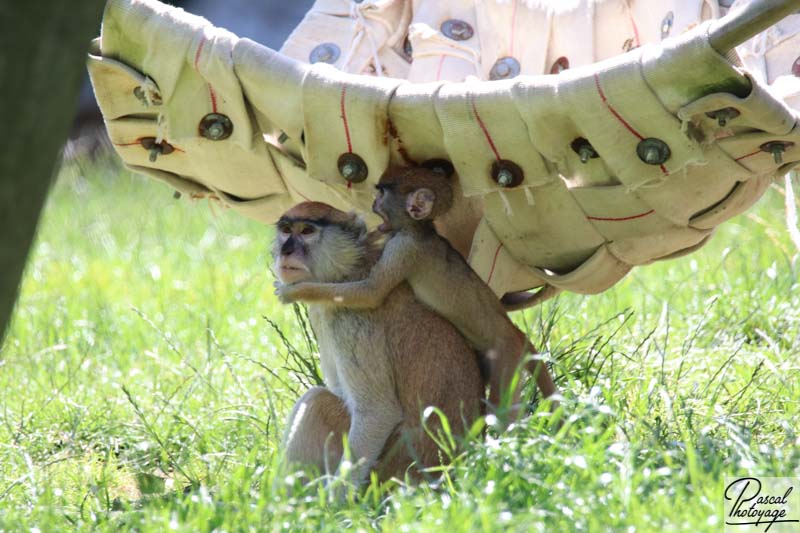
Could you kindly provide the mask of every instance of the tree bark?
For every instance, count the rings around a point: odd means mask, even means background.
[[[34,237],[39,217],[73,117],[84,72],[85,56],[90,39],[99,32],[99,26],[104,0],[24,0],[4,2],[0,14],[0,141],[0,277],[0,341],[4,334],[14,306],[27,255]]]

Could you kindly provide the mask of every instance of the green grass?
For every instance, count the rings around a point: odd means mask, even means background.
[[[124,172],[110,159],[65,165],[50,197],[11,328],[0,353],[0,530],[210,530],[229,531],[303,529],[314,530],[458,531],[493,530],[720,530],[723,476],[742,474],[800,477],[800,357],[800,263],[782,224],[782,196],[773,188],[751,212],[724,225],[709,246],[688,257],[637,269],[615,288],[600,296],[564,295],[538,309],[514,316],[555,360],[554,371],[565,398],[565,425],[556,430],[546,414],[536,411],[505,433],[471,441],[436,483],[381,490],[373,485],[359,501],[330,506],[320,483],[286,492],[293,481],[276,475],[277,446],[289,408],[314,378],[296,357],[312,353],[292,309],[276,302],[268,269],[271,230],[231,212],[173,198],[166,186]],[[274,321],[297,349],[291,351],[264,317]]]

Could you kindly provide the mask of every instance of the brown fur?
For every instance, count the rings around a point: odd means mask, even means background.
[[[448,212],[453,204],[453,193],[449,178],[444,175],[422,167],[391,169],[384,173],[379,180],[378,187],[385,187],[390,188],[403,197],[419,189],[425,188],[430,189],[435,195],[436,201],[429,219],[434,219]]]
[[[423,167],[386,174],[381,178],[380,191],[373,208],[384,220],[382,228],[390,234],[383,253],[367,279],[349,283],[301,283],[281,288],[281,297],[286,301],[318,302],[354,309],[370,309],[382,304],[387,294],[400,284],[407,282],[419,300],[452,323],[487,360],[490,371],[490,402],[497,407],[501,402],[501,393],[507,390],[526,353],[536,354],[525,334],[512,323],[499,299],[451,245],[437,233],[429,217],[410,216],[411,204],[420,213],[438,213],[436,206],[425,205],[431,201],[438,203],[442,194],[446,210],[452,197],[442,193],[443,186],[449,190],[449,185],[444,177]],[[545,364],[533,360],[527,367],[536,376],[539,387],[546,398],[557,391]],[[510,400],[515,406],[519,400],[520,388],[516,387],[511,392]],[[419,196],[418,192],[426,189],[435,192],[435,199],[429,200],[429,195]]]
[[[284,443],[287,463],[316,466],[322,472],[336,469],[342,455],[342,435],[347,434],[354,458],[364,459],[353,475],[355,482],[363,481],[370,469],[376,469],[381,479],[403,475],[413,461],[426,468],[440,463],[439,447],[424,432],[420,419],[421,410],[428,406],[436,406],[446,415],[455,434],[461,435],[481,413],[481,400],[484,388],[475,352],[451,324],[418,302],[407,284],[400,284],[388,293],[382,304],[370,310],[339,309],[314,303],[309,305],[309,316],[320,347],[320,360],[326,386],[312,388],[297,402],[289,418]],[[367,276],[379,253],[375,234],[369,234],[358,219],[327,206],[300,204],[281,218],[275,248],[275,272],[282,281],[317,280],[336,282],[360,280]],[[436,431],[439,425],[436,416],[429,421],[429,427]],[[298,268],[302,263],[307,271]]]

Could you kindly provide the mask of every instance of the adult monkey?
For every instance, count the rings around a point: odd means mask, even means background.
[[[361,483],[374,466],[381,479],[402,475],[413,461],[424,467],[440,464],[439,448],[423,429],[420,417],[421,409],[436,406],[448,419],[454,434],[463,434],[481,413],[484,386],[475,352],[451,324],[417,301],[408,285],[402,284],[388,294],[381,306],[371,310],[338,309],[324,305],[309,304],[309,319],[319,342],[321,366],[327,387],[313,387],[296,403],[290,416],[284,441],[286,463],[316,466],[321,471],[327,471],[339,463],[342,456],[342,436],[346,434],[356,466],[350,479]],[[275,259],[274,271],[282,284],[304,281],[335,282],[351,281],[365,278],[380,254],[375,233],[368,233],[364,222],[354,214],[347,214],[323,203],[307,202],[293,207],[280,218],[273,251]],[[439,420],[430,420],[429,429],[436,432]]]
[[[378,192],[373,209],[384,220],[378,229],[390,235],[380,259],[367,277],[348,283],[301,283],[279,286],[277,292],[282,301],[300,301],[352,309],[371,309],[381,305],[388,294],[401,283],[408,283],[419,300],[454,324],[487,361],[489,369],[490,401],[494,407],[501,405],[502,394],[512,386],[510,401],[516,407],[520,396],[520,388],[513,378],[526,353],[536,354],[526,335],[514,325],[494,293],[444,237],[438,234],[433,223],[436,218],[447,212],[452,203],[452,188],[445,174],[423,167],[388,169],[377,184]],[[526,367],[536,376],[540,390],[547,397],[557,392],[546,365],[531,361]]]

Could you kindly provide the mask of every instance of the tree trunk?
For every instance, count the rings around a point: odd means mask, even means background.
[[[85,70],[85,56],[90,39],[99,32],[99,26],[104,0],[65,1],[61,0],[4,1],[0,12],[0,132],[0,237],[0,340],[5,332],[16,298],[27,255],[33,239],[42,207],[75,111],[78,94]]]

